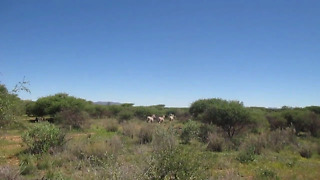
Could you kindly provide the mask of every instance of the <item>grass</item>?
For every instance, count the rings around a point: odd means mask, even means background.
[[[224,149],[220,152],[211,151],[207,149],[208,142],[203,142],[198,138],[192,138],[189,144],[181,144],[180,134],[184,124],[178,121],[149,124],[145,122],[134,119],[120,124],[114,119],[93,119],[90,128],[83,130],[76,130],[68,131],[66,137],[67,143],[63,149],[53,154],[45,154],[30,157],[23,152],[27,147],[17,138],[22,134],[22,130],[8,130],[5,136],[1,134],[0,141],[0,166],[10,165],[13,164],[17,169],[23,160],[31,163],[27,166],[29,171],[22,177],[25,179],[40,179],[43,177],[55,179],[148,179],[145,173],[154,161],[155,154],[160,148],[168,146],[179,147],[182,152],[188,155],[189,160],[188,163],[194,162],[192,168],[199,168],[206,173],[207,176],[213,179],[317,179],[320,175],[320,156],[317,152],[319,142],[319,138],[297,138],[297,144],[307,146],[311,151],[313,155],[309,158],[300,157],[299,149],[294,146],[286,145],[278,151],[276,151],[269,147],[265,147],[261,153],[254,155],[254,160],[246,163],[241,163],[237,158],[242,149]],[[143,144],[139,143],[139,133],[143,127],[145,132],[151,130],[153,140],[149,143]],[[103,125],[110,120],[118,127],[117,131],[110,131]],[[169,158],[184,162],[177,152]],[[18,165],[8,161],[14,157],[18,161]],[[254,142],[249,141],[239,141],[243,144],[245,143],[254,144]],[[169,163],[166,167],[171,168]],[[29,127],[33,124],[27,124]],[[250,136],[242,136],[246,138]]]

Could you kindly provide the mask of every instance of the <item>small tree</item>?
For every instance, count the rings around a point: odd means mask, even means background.
[[[209,99],[205,100],[200,100],[200,102],[194,102],[191,107],[190,110],[191,113],[194,113],[194,116],[196,116],[202,121],[211,124],[215,124],[223,129],[227,133],[229,137],[233,137],[236,132],[237,132],[247,125],[251,123],[250,115],[246,108],[244,107],[242,102],[236,101],[228,101],[220,99]]]
[[[58,113],[57,114],[56,119],[55,119],[57,123],[61,124],[66,128],[68,128],[83,129],[84,127],[88,122],[88,115],[86,112],[75,109],[64,109]]]
[[[8,90],[5,85],[4,85],[0,83],[0,125],[1,127],[6,126],[12,122],[14,121],[14,118],[20,110],[20,115],[21,113],[21,105],[23,104],[20,98],[18,98],[17,93],[21,91],[25,91],[30,93],[30,91],[26,86],[30,82],[23,80],[23,81],[18,83],[13,90],[9,91]]]
[[[22,138],[23,140],[27,145],[30,149],[31,153],[37,154],[46,152],[51,148],[53,148],[61,146],[64,144],[64,140],[65,134],[58,128],[52,124],[46,123],[39,123],[41,124],[37,124],[29,130],[23,134]]]

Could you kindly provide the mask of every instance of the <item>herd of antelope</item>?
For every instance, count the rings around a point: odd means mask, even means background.
[[[152,123],[156,121],[158,121],[158,123],[163,123],[165,119],[166,116],[165,115],[157,117],[156,116],[154,113],[152,116],[147,116],[147,123]],[[169,114],[169,116],[168,116],[170,121],[173,121],[175,119],[175,115],[173,114]]]

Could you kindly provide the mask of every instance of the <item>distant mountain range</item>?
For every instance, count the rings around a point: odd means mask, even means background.
[[[94,104],[103,105],[121,105],[121,103],[117,102],[112,102],[106,101],[108,102],[102,101],[97,101],[99,102],[94,102]]]

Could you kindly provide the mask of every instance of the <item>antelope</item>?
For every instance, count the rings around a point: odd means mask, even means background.
[[[175,115],[174,114],[170,114],[169,116],[169,120],[172,121],[175,119]]]
[[[158,122],[160,123],[164,122],[165,118],[165,115],[161,116],[163,117],[158,117]]]
[[[151,122],[152,123],[156,117],[154,114],[151,116],[147,116],[147,123]]]

